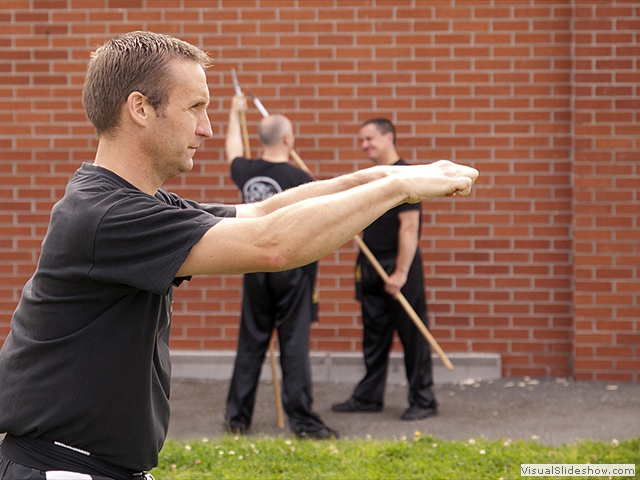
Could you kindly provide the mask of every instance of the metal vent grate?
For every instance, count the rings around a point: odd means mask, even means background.
[[[229,365],[233,366],[235,363],[235,354],[226,355],[212,354],[174,354],[172,351],[171,358],[173,366],[180,365],[213,366],[225,366]]]
[[[472,368],[476,367],[481,368],[494,368],[502,366],[499,355],[486,355],[478,354],[470,356],[465,356],[463,357],[458,355],[452,354],[449,358],[454,367],[459,367]],[[437,356],[433,358],[433,363],[434,367],[444,367],[442,360]]]
[[[331,362],[332,366],[339,367],[364,366],[364,362],[362,356],[355,356],[351,357],[347,356],[340,356],[339,354],[335,354],[331,356]]]

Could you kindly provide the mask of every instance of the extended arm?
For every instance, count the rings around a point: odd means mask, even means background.
[[[311,198],[338,193],[382,179],[395,173],[395,169],[387,167],[372,167],[363,170],[329,179],[306,183],[273,196],[261,202],[236,206],[238,218],[255,218],[270,214],[283,207],[291,205]]]
[[[444,161],[428,165],[396,167],[395,173],[359,186],[336,193],[308,198],[286,206],[281,206],[273,211],[257,218],[231,218],[223,220],[209,230],[193,248],[179,271],[177,276],[187,276],[196,274],[241,273],[260,271],[280,271],[303,265],[319,259],[344,244],[386,211],[403,202],[417,202],[457,193],[468,195],[479,173],[474,169]]]
[[[402,212],[398,215],[400,225],[398,231],[398,249],[395,268],[385,285],[386,292],[396,298],[401,289],[405,284],[407,279],[408,273],[416,253],[419,238],[420,210],[410,210]]]

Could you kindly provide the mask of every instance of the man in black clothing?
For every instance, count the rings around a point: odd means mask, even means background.
[[[290,428],[298,438],[337,438],[337,432],[326,426],[312,407],[313,400],[311,370],[309,360],[309,339],[311,322],[317,319],[317,295],[315,289],[318,264],[314,262],[305,266],[280,272],[257,272],[244,275],[241,322],[235,364],[227,401],[225,419],[227,431],[243,433],[250,427],[255,403],[255,398],[262,366],[273,328],[277,328],[281,356],[283,407],[288,416]],[[309,174],[289,164],[290,153],[294,146],[293,128],[289,119],[281,115],[273,115],[261,120],[258,131],[262,147],[262,158],[253,161],[242,157],[243,144],[240,126],[240,113],[244,110],[245,101],[243,95],[236,95],[232,101],[226,140],[226,157],[231,166],[231,176],[241,192],[244,203],[261,201],[290,188],[313,181]]]
[[[366,371],[365,376],[356,387],[352,397],[343,403],[333,405],[332,410],[338,412],[373,412],[382,410],[387,376],[389,354],[395,329],[404,347],[404,359],[409,388],[409,407],[402,415],[402,420],[419,420],[437,413],[437,404],[432,388],[433,373],[430,347],[396,299],[400,291],[425,324],[427,313],[424,290],[422,260],[418,244],[421,227],[421,203],[405,203],[388,211],[363,231],[363,240],[389,275],[387,283],[383,280],[362,252],[358,256],[356,267],[356,298],[361,302],[363,325],[363,349]],[[400,157],[396,149],[396,129],[388,119],[375,118],[363,123],[360,132],[360,144],[367,157],[379,165],[407,165]]]
[[[149,32],[133,32],[113,38],[92,53],[83,90],[83,104],[99,138],[94,164],[83,164],[68,184],[64,197],[54,206],[36,272],[26,284],[11,322],[11,330],[0,352],[0,431],[7,434],[0,446],[0,479],[38,479],[86,474],[84,478],[141,479],[156,465],[169,425],[170,354],[169,341],[174,287],[196,274],[225,274],[286,270],[313,262],[345,243],[369,223],[397,204],[470,193],[478,171],[446,161],[434,166],[396,168],[377,167],[326,181],[302,185],[257,203],[232,206],[200,204],[161,190],[163,181],[193,169],[195,151],[213,134],[207,111],[210,99],[205,70],[212,62],[206,52],[173,37]]]

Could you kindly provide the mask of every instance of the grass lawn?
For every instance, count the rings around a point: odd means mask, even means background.
[[[467,441],[445,441],[422,435],[417,430],[412,438],[382,441],[361,439],[326,441],[302,441],[298,439],[242,437],[227,436],[213,440],[204,439],[188,443],[172,441],[167,442],[160,455],[159,466],[151,472],[157,480],[206,479],[343,479],[515,479],[544,477],[521,477],[520,464],[636,464],[636,478],[640,478],[640,437],[632,440],[610,443],[584,442],[556,447],[545,446],[533,441],[522,441],[471,439]],[[632,477],[612,477],[618,479]],[[556,479],[564,477],[547,477]]]

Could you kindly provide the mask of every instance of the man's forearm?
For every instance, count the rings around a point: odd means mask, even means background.
[[[402,202],[404,198],[400,189],[392,185],[396,180],[390,177],[381,179],[331,195],[316,197],[277,211],[267,217],[272,221],[278,217],[277,225],[287,225],[280,233],[281,242],[288,237],[293,237],[287,252],[292,263],[287,268],[303,265],[324,256],[347,242],[385,212]]]
[[[224,219],[209,230],[198,244],[193,247],[189,256],[178,273],[178,277],[201,274],[265,272],[286,270],[316,261],[345,243],[386,211],[403,201],[405,196],[399,179],[390,176],[342,192],[310,198],[278,209],[272,213],[258,218],[235,218]]]
[[[247,205],[239,205],[237,216],[243,218],[257,217],[270,214],[281,208],[312,198],[343,192],[355,187],[363,185],[383,178],[391,174],[393,170],[386,167],[373,167],[343,175],[327,180],[321,180],[304,184],[273,196],[261,202]]]
[[[398,247],[397,251],[395,268],[385,283],[385,290],[396,299],[407,280],[408,274],[418,247],[418,242],[420,222],[420,210],[408,210],[400,213],[398,217],[400,223],[397,234]]]
[[[407,276],[412,263],[418,246],[418,236],[416,232],[412,230],[401,230],[399,232],[399,239],[395,270],[402,275],[406,277]]]
[[[243,155],[243,145],[240,122],[239,116],[238,112],[232,109],[230,112],[225,143],[225,152],[228,163],[234,159]]]

